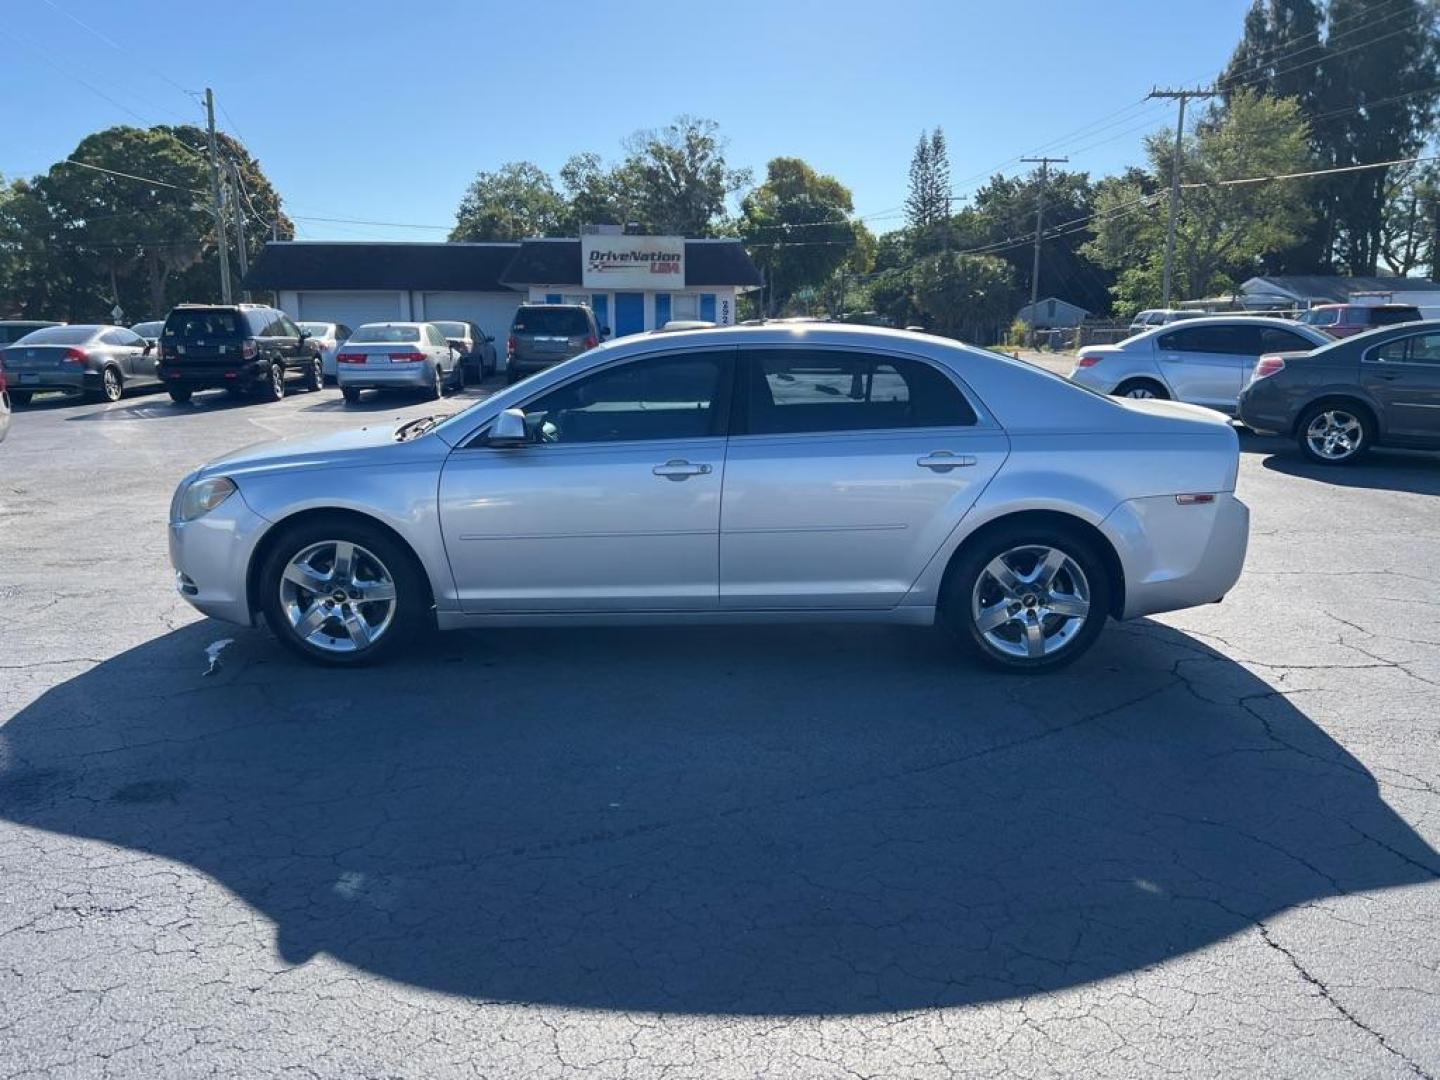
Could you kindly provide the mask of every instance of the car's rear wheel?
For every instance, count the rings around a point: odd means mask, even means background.
[[[351,387],[342,387],[342,396],[345,403],[350,405],[357,404],[360,400],[361,393],[359,389]]]
[[[1170,395],[1164,386],[1155,380],[1140,378],[1125,380],[1113,391],[1113,396],[1124,397],[1134,399],[1169,399]]]
[[[311,359],[310,364],[306,371],[303,386],[310,391],[318,391],[323,389],[324,385],[323,365],[320,357],[316,356]]]
[[[466,365],[464,361],[457,361],[452,372],[451,389],[451,393],[457,393],[463,390],[466,384],[466,375],[467,377]]]
[[[260,385],[260,395],[263,400],[270,402],[278,402],[284,398],[286,390],[284,367],[280,363],[271,362]]]
[[[411,552],[382,529],[359,521],[317,519],[287,530],[271,547],[260,575],[262,609],[270,629],[287,647],[310,660],[335,665],[358,665],[382,659],[411,641],[425,626],[429,602],[423,572]]]
[[[1332,401],[1314,404],[1303,414],[1297,426],[1298,443],[1303,454],[1310,460],[1320,464],[1333,465],[1349,464],[1359,459],[1370,449],[1374,435],[1374,422],[1367,409],[1347,401]]]
[[[432,377],[430,386],[426,389],[425,394],[427,400],[438,400],[443,397],[445,386],[445,377],[440,366],[437,362],[432,369]]]
[[[111,403],[120,401],[123,396],[123,380],[119,371],[112,366],[107,366],[102,370],[99,388],[94,392],[93,400]]]
[[[180,404],[188,403],[192,399],[193,390],[172,387],[168,389],[168,393],[173,403]]]
[[[1052,670],[1072,662],[1090,648],[1107,619],[1112,585],[1106,564],[1091,542],[1075,531],[1051,526],[1018,524],[993,529],[965,547],[948,578],[942,613],[948,627],[985,662],[1001,669],[1024,672]]]
[[[28,406],[31,402],[34,391],[27,391],[11,390],[9,393],[13,405],[20,406]]]

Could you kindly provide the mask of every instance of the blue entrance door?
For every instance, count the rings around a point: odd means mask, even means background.
[[[615,337],[642,332],[644,328],[644,293],[616,292],[614,296],[615,307],[613,329]]]

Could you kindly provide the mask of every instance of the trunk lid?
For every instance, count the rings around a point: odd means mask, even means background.
[[[78,347],[71,345],[37,345],[20,347],[12,346],[4,349],[4,365],[7,371],[18,373],[25,372],[40,372],[62,370],[69,362],[66,358],[69,353]]]

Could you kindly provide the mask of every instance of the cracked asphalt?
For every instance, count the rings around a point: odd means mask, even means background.
[[[459,1077],[1440,1076],[1440,458],[1385,453],[1352,470],[1317,471],[1279,442],[1246,437],[1240,483],[1255,529],[1245,576],[1222,605],[1108,628],[1090,657],[1058,676],[1022,681],[969,666],[933,631],[880,627],[523,631],[448,635],[392,667],[343,674],[302,666],[262,632],[205,621],[173,594],[164,523],[173,483],[200,461],[261,438],[434,411],[393,399],[346,411],[334,390],[241,407],[205,395],[186,408],[150,394],[105,407],[44,401],[16,414],[0,470],[0,1077]]]

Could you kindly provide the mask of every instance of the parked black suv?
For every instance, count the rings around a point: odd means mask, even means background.
[[[284,313],[272,307],[250,304],[226,305],[181,304],[171,311],[160,334],[159,376],[174,402],[183,403],[197,390],[223,388],[236,396],[255,389],[262,400],[277,401],[284,397],[287,377],[298,375],[305,389],[319,390],[324,386],[320,347]]]

